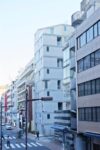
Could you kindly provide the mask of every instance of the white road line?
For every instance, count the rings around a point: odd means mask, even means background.
[[[14,148],[16,147],[12,144],[9,145],[13,148]]]
[[[12,139],[12,137],[9,137],[9,139]]]
[[[22,147],[18,144],[14,144],[19,148],[20,148]]]
[[[38,146],[34,143],[32,142],[31,142],[30,144],[36,147]]]
[[[25,147],[25,144],[21,143],[22,146]]]
[[[41,146],[43,145],[37,142],[36,143],[37,145]]]
[[[6,146],[8,145],[7,144],[4,144],[5,148],[8,149],[10,148]]]
[[[30,147],[31,147],[33,146],[28,143],[26,144]]]

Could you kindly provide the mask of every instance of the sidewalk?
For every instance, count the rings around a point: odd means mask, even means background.
[[[54,140],[52,136],[45,136],[45,137],[41,135],[40,136],[39,140],[36,141],[38,141],[45,146],[51,150],[62,150],[62,143],[61,143],[58,141]],[[31,139],[36,140],[36,136],[30,133],[28,133],[28,138]]]

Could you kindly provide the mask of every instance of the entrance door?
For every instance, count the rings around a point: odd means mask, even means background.
[[[93,150],[100,150],[100,145],[98,144],[93,144]]]

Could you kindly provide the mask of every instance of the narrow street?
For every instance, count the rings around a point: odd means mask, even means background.
[[[20,139],[19,140],[16,136],[17,134],[16,129],[10,130],[6,130],[4,126],[3,129],[4,139],[2,140],[2,144],[3,150],[9,149],[10,150],[10,149],[19,150],[17,149],[25,150],[25,137],[23,137]],[[28,138],[28,140],[27,144],[28,150],[34,150],[32,149],[37,150],[51,150],[49,149],[40,142],[38,141],[40,140],[36,140],[32,139],[34,140]],[[7,147],[7,137],[9,134],[10,143],[10,147]]]

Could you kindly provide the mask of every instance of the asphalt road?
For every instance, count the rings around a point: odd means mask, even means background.
[[[15,129],[11,130],[6,130],[4,126],[3,129],[3,134],[5,139],[3,141],[2,139],[3,143],[2,141],[3,149],[4,150],[8,150],[6,149],[10,150],[14,149],[15,150],[25,150],[25,138],[24,137],[20,139],[16,138],[16,136],[17,134]],[[35,140],[29,139],[28,140],[27,144],[28,150],[51,150],[47,148],[48,147],[42,146],[44,145],[40,143],[39,140]],[[7,147],[7,137],[9,134],[10,143],[10,147]]]

